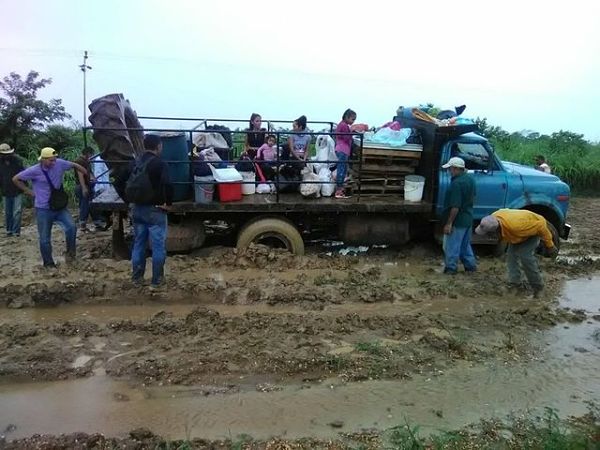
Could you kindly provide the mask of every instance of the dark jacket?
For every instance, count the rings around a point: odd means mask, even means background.
[[[18,156],[12,154],[10,155],[0,155],[0,188],[3,196],[8,197],[14,197],[22,193],[20,189],[13,183],[12,179],[17,173],[21,172],[24,168],[22,161]]]
[[[153,190],[154,194],[152,205],[163,205],[161,204],[171,205],[173,200],[173,189],[170,180],[167,164],[153,153],[147,151],[141,157],[139,161],[132,161],[129,165],[126,170],[121,170],[115,174],[114,187],[125,202],[129,201],[125,196],[125,188],[127,180],[133,171],[136,164],[143,164],[150,160],[146,167]]]

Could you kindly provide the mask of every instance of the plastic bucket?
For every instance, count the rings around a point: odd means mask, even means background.
[[[405,177],[404,184],[404,199],[407,201],[416,202],[420,202],[422,199],[425,181],[425,179],[423,176],[415,175],[409,175]]]
[[[256,190],[256,174],[253,172],[240,172],[242,176],[244,182],[242,185],[242,195],[248,195],[255,194]]]
[[[213,202],[214,191],[215,189],[215,182],[213,176],[194,176],[194,184],[195,202],[204,204]]]

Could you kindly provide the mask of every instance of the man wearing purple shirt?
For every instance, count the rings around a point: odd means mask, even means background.
[[[87,171],[81,165],[57,158],[57,153],[53,148],[47,147],[40,151],[39,163],[20,172],[13,177],[14,184],[26,194],[35,198],[34,202],[39,238],[39,245],[44,267],[56,267],[52,254],[51,235],[52,225],[56,222],[60,224],[65,232],[67,251],[65,260],[70,261],[74,259],[76,251],[76,226],[66,206],[60,210],[51,210],[50,205],[51,187],[48,180],[56,190],[62,186],[64,173],[73,168],[81,174],[87,175]],[[28,188],[24,181],[32,181],[33,190]]]

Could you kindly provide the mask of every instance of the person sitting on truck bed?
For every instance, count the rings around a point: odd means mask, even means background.
[[[307,125],[307,120],[306,116],[302,115],[293,122],[293,133],[289,136],[287,145],[284,150],[283,159],[286,160],[297,160],[305,163],[309,155],[309,146],[311,142],[311,135],[304,133]]]
[[[265,179],[272,180],[275,178],[277,162],[277,157],[278,149],[276,144],[277,140],[276,136],[271,134],[267,136],[267,142],[258,149],[255,162],[259,165]]]
[[[449,169],[452,177],[451,183],[446,195],[442,219],[444,224],[443,230],[444,236],[443,248],[445,255],[445,265],[444,274],[456,274],[459,260],[463,263],[466,272],[476,272],[477,264],[471,245],[471,239],[473,216],[473,207],[475,195],[475,183],[473,177],[466,172],[464,159],[453,157],[441,168]]]
[[[545,218],[531,211],[523,210],[500,209],[492,214],[483,218],[474,232],[479,235],[496,234],[502,240],[508,243],[507,256],[507,263],[509,287],[513,290],[521,290],[521,272],[519,266],[519,260],[532,291],[534,298],[538,298],[543,292],[543,278],[538,264],[534,254],[542,239],[545,250],[541,253],[546,257],[556,257],[558,250],[554,244],[552,234],[548,227]]]
[[[257,151],[265,142],[266,133],[266,129],[261,128],[262,122],[261,114],[253,113],[250,118],[248,131],[244,145],[244,151],[246,155],[252,159],[256,158]]]

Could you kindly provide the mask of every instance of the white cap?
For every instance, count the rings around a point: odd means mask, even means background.
[[[452,157],[447,163],[442,166],[442,168],[447,169],[451,167],[461,168],[463,169],[465,168],[465,164],[464,160],[458,157]]]

